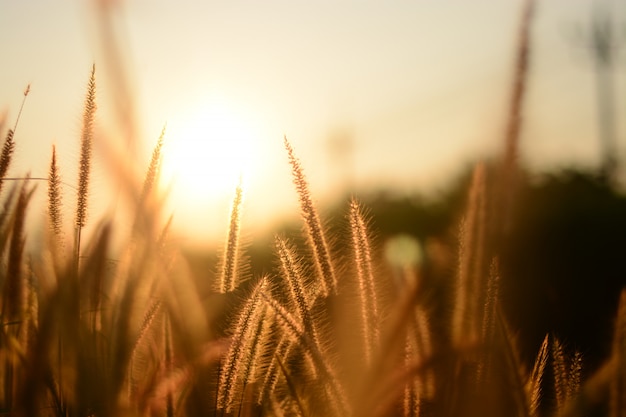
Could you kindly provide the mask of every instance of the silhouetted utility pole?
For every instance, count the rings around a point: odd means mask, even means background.
[[[591,16],[590,27],[585,31],[579,31],[577,40],[590,49],[594,63],[596,82],[597,112],[598,129],[602,155],[601,175],[606,180],[610,182],[614,180],[619,163],[617,152],[617,128],[615,116],[616,100],[615,91],[616,87],[614,69],[623,37],[619,36],[616,30],[614,19],[607,3],[596,1]]]

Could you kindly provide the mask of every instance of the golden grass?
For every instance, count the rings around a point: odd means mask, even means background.
[[[57,167],[56,149],[53,145],[51,160],[48,175],[48,212],[49,226],[53,234],[55,242],[55,246],[62,243],[63,223],[61,210],[62,208],[61,183],[61,179],[58,166]]]
[[[92,144],[94,133],[94,128],[96,105],[96,98],[95,65],[94,63],[89,80],[86,99],[82,123],[83,121],[80,143],[80,153],[77,200],[76,206],[75,227],[75,243],[74,247],[76,260],[77,264],[80,254],[82,229],[86,226],[90,176],[92,161]]]
[[[612,356],[585,380],[582,355],[553,336],[545,336],[530,372],[520,359],[514,334],[502,312],[500,294],[499,243],[506,235],[496,211],[503,207],[502,187],[512,180],[504,175],[493,188],[485,165],[475,167],[460,233],[455,283],[447,292],[449,318],[432,317],[429,283],[419,265],[395,270],[382,262],[365,209],[355,198],[348,206],[346,233],[336,237],[344,251],[333,251],[309,190],[301,162],[286,137],[284,143],[306,236],[275,236],[276,268],[265,275],[249,279],[241,240],[243,200],[241,184],[235,190],[223,252],[216,273],[194,278],[184,256],[167,235],[171,219],[163,226],[157,216],[162,202],[158,186],[165,128],[157,141],[141,189],[136,178],[127,178],[127,194],[133,196],[135,224],[128,240],[115,247],[111,236],[121,228],[114,218],[103,220],[89,239],[82,241],[81,232],[87,220],[96,106],[95,65],[87,86],[80,153],[73,257],[59,256],[64,243],[60,175],[54,146],[48,173],[48,224],[52,238],[37,246],[42,253],[26,254],[25,218],[34,189],[26,179],[4,193],[0,216],[0,413],[19,416],[408,416],[576,416],[604,403],[614,417],[626,415],[626,292],[622,293],[614,331]],[[529,1],[518,58],[505,165],[513,170],[528,60]],[[17,124],[8,131],[0,157],[0,188],[6,177],[16,144],[13,137]],[[394,275],[401,278],[393,289]]]
[[[321,294],[324,296],[337,293],[337,280],[334,268],[332,264],[326,237],[316,209],[313,203],[305,176],[300,162],[297,158],[291,145],[285,135],[284,140],[284,145],[287,151],[288,159],[292,169],[293,181],[300,201],[301,213],[304,220],[310,245],[314,255],[315,266],[318,273],[321,285]]]
[[[228,415],[378,416],[501,415],[507,410],[518,416],[540,417],[552,400],[555,415],[575,415],[575,404],[600,402],[610,399],[612,415],[621,416],[624,402],[623,377],[623,298],[615,333],[613,355],[598,372],[585,381],[582,377],[582,354],[569,351],[557,338],[546,338],[529,373],[519,358],[512,332],[500,311],[498,260],[488,242],[487,215],[489,197],[485,167],[478,165],[469,191],[458,260],[458,280],[450,296],[455,302],[444,335],[435,334],[419,269],[403,270],[401,289],[380,297],[377,289],[393,282],[380,262],[363,207],[354,199],[349,204],[344,254],[333,257],[308,190],[301,165],[289,143],[285,142],[303,215],[307,239],[305,248],[297,246],[289,236],[275,236],[277,267],[271,274],[249,282],[241,278],[241,213],[243,202],[241,186],[236,190],[221,267],[214,277],[214,290],[200,294],[177,249],[167,242],[166,232],[156,237],[154,224],[138,228],[124,249],[114,252],[111,241],[115,222],[105,222],[83,246],[81,266],[63,256],[45,256],[32,263],[24,254],[24,220],[33,189],[26,180],[6,194],[0,224],[0,253],[7,262],[2,266],[2,346],[0,350],[1,408],[17,415]],[[48,218],[54,239],[48,239],[50,253],[63,240],[59,169],[53,147],[48,179]],[[160,198],[144,205],[156,191],[164,130],[157,141],[142,189],[137,191],[136,217],[158,221],[152,213]],[[336,338],[355,317],[360,330]],[[347,292],[338,294],[336,279],[354,274],[340,285]],[[93,102],[88,111],[86,126],[93,126]],[[358,366],[350,365],[354,354],[362,355]],[[86,151],[79,164],[88,163],[92,155]],[[93,98],[93,71],[87,95]],[[550,363],[553,378],[545,378]],[[113,264],[109,261],[115,253],[120,254]]]

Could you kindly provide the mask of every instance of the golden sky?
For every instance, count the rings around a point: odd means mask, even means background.
[[[167,123],[164,180],[173,183],[169,209],[176,211],[174,223],[195,231],[194,239],[222,236],[233,189],[241,172],[247,191],[248,227],[261,225],[295,210],[296,200],[282,143],[283,134],[288,136],[301,160],[316,199],[322,202],[346,191],[391,188],[401,192],[438,190],[472,162],[498,153],[503,132],[522,2],[518,0],[286,1],[241,1],[145,0],[107,1],[120,61],[114,63],[102,47],[101,14],[92,2],[73,0],[0,0],[0,111],[6,110],[8,126],[16,117],[26,84],[33,84],[15,139],[17,146],[12,175],[46,176],[52,144],[56,145],[65,182],[74,183],[83,99],[91,65],[97,66],[100,137],[109,140],[119,133],[119,79],[113,69],[123,68],[128,87],[123,113],[132,114],[136,127],[137,167],[144,167],[162,128]],[[531,66],[521,149],[525,164],[539,171],[572,165],[596,167],[599,156],[597,137],[593,61],[575,32],[576,24],[585,32],[594,0],[539,0],[533,25]],[[92,186],[94,205],[107,206],[109,200],[107,164],[97,161]],[[625,64],[617,67],[618,114],[622,114],[626,93]],[[615,20],[626,21],[626,7],[617,0],[605,0],[614,7]],[[67,189],[67,220],[71,219],[72,191]],[[621,151],[626,122],[620,117]]]

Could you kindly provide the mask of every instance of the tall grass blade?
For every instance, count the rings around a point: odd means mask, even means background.
[[[146,237],[154,234],[152,228],[156,223],[156,214],[155,210],[157,207],[155,199],[154,190],[159,178],[161,162],[162,162],[162,150],[166,128],[164,126],[153,150],[151,158],[144,180],[137,204],[137,209],[132,229],[132,240],[140,236]]]
[[[474,170],[465,217],[461,230],[459,254],[459,266],[452,326],[452,339],[455,345],[459,347],[479,344],[481,330],[481,321],[483,314],[482,303],[485,299],[484,292],[485,288],[484,265],[484,255],[486,221],[485,216],[486,203],[485,188],[486,175],[484,165],[480,164]]]
[[[28,182],[21,186],[11,222],[12,229],[6,271],[2,288],[2,327],[0,337],[5,339],[2,344],[8,354],[0,355],[0,359],[4,358],[5,363],[0,366],[4,366],[3,379],[3,390],[4,396],[0,399],[2,407],[13,412],[18,387],[25,382],[23,368],[19,366],[17,358],[23,354],[28,348],[26,336],[28,303],[25,283],[23,257],[25,240],[24,231],[27,206],[32,196],[34,189],[28,189]]]
[[[499,283],[500,277],[498,259],[493,259],[491,265],[488,279],[485,303],[482,321],[482,342],[484,353],[481,359],[478,370],[478,377],[477,379],[479,384],[487,383],[492,370],[493,357],[496,353],[496,347],[494,346],[495,332],[497,331],[496,320],[496,316],[498,307],[499,291]]]
[[[229,224],[228,234],[224,251],[222,258],[222,264],[219,279],[219,292],[224,293],[233,291],[237,287],[237,282],[240,244],[241,211],[243,200],[243,192],[241,183],[239,183],[236,188],[235,196],[232,205]]]
[[[293,343],[290,338],[285,335],[282,335],[274,352],[265,372],[265,376],[262,383],[257,400],[257,405],[265,405],[270,400],[271,394],[275,393],[278,382],[280,377],[278,359],[276,358],[282,358],[285,362],[290,356]]]
[[[369,366],[372,360],[373,351],[379,347],[379,335],[380,331],[379,327],[378,306],[374,276],[372,256],[366,222],[362,213],[362,209],[357,201],[353,199],[350,204],[350,227],[352,238],[352,243],[356,267],[356,273],[359,285],[359,295],[361,307],[361,317],[364,339],[364,345],[365,363]]]
[[[549,354],[549,335],[546,335],[542,343],[539,351],[534,363],[534,365],[526,385],[526,389],[529,405],[528,405],[530,417],[536,417],[539,415],[542,393],[542,387]]]
[[[562,410],[568,398],[568,366],[563,346],[559,339],[553,336],[552,345],[552,364],[554,383],[554,389],[557,409]]]
[[[94,134],[94,128],[96,107],[96,96],[95,63],[92,68],[88,84],[82,123],[82,130],[81,135],[77,201],[75,223],[75,257],[77,266],[80,253],[81,237],[82,229],[86,226],[90,176],[92,161],[92,145]]]
[[[304,219],[315,261],[315,265],[321,281],[322,295],[337,294],[337,281],[328,246],[318,214],[313,204],[307,182],[300,162],[297,158],[291,145],[285,136],[284,141],[292,171],[293,181],[299,197],[301,212]]]
[[[266,284],[265,279],[261,279],[256,285],[238,318],[232,338],[230,347],[223,362],[223,366],[220,369],[220,375],[217,396],[217,408],[228,413],[232,410],[235,392],[235,386],[236,380],[239,375],[245,355],[244,348],[256,313],[259,307],[261,293]]]
[[[166,126],[164,126],[154,148],[143,185],[140,200],[142,203],[152,191],[157,183],[159,178],[162,159],[162,151],[166,130]]]
[[[261,292],[262,300],[273,310],[286,333],[290,335],[311,357],[316,372],[322,375],[323,381],[330,392],[330,397],[331,406],[342,415],[346,415],[350,413],[350,408],[343,389],[335,372],[323,353],[311,340],[309,336],[305,333],[301,324],[296,321],[294,317],[285,310],[279,303],[264,292]]]
[[[24,105],[27,97],[30,91],[30,83],[24,91],[22,100],[15,123],[13,128],[8,130],[7,135],[0,154],[0,192],[2,189],[3,179],[5,178],[8,171],[13,153],[15,148],[14,135],[17,129]]]
[[[6,270],[6,278],[3,289],[4,301],[2,306],[3,318],[5,323],[19,324],[23,318],[25,310],[25,300],[23,269],[23,256],[25,241],[24,231],[27,207],[34,191],[34,189],[27,190],[28,182],[21,186],[21,187],[16,205],[14,209],[14,216],[12,220],[12,227],[9,253]]]
[[[13,139],[14,135],[14,129],[9,129],[3,145],[2,149],[0,153],[0,192],[2,189],[3,179],[5,178],[9,168],[11,161],[12,156],[15,148],[15,143]]]
[[[496,239],[500,239],[510,228],[511,212],[514,202],[515,189],[517,188],[519,141],[521,131],[524,99],[526,94],[528,75],[530,64],[531,40],[531,34],[535,5],[535,0],[525,0],[522,13],[520,31],[518,37],[517,53],[514,71],[511,96],[509,102],[509,109],[505,135],[505,143],[498,189],[495,225]]]
[[[53,249],[63,244],[62,234],[63,234],[62,208],[61,179],[58,166],[57,167],[56,149],[53,145],[51,159],[48,176],[48,188],[47,192],[48,196],[48,215],[49,227],[52,232],[54,237],[53,241],[54,245]]]
[[[297,315],[303,324],[305,331],[315,344],[319,346],[319,342],[316,329],[312,318],[305,291],[304,284],[305,278],[294,248],[286,239],[276,236],[275,239],[275,245],[278,253],[282,274],[286,278],[289,288],[289,293],[291,297],[291,301]]]

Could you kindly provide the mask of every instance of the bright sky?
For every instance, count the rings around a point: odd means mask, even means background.
[[[522,0],[275,1],[109,0],[115,7],[114,20],[134,103],[137,128],[138,167],[143,170],[163,126],[167,124],[164,177],[172,187],[169,209],[175,211],[174,223],[194,241],[222,236],[225,230],[228,207],[240,174],[247,189],[246,228],[265,226],[278,217],[296,213],[296,200],[281,139],[287,134],[301,160],[318,202],[341,194],[345,187],[435,191],[471,162],[496,153],[501,145]],[[109,140],[119,132],[114,116],[115,80],[103,49],[96,10],[91,2],[74,0],[0,0],[0,112],[6,109],[8,126],[15,120],[26,84],[33,83],[16,136],[17,146],[12,174],[45,177],[53,143],[57,146],[64,181],[75,184],[80,125],[85,88],[92,62],[97,63],[99,137]],[[593,0],[539,0],[532,35],[532,58],[522,146],[524,161],[537,170],[571,165],[596,166],[599,157],[596,124],[593,60],[573,34],[575,25],[587,26]],[[111,206],[106,163],[98,162],[92,185],[94,206]],[[624,114],[626,50],[616,71],[620,114]],[[613,6],[615,19],[626,22],[626,7],[617,0],[605,0]],[[73,206],[72,190],[67,189],[66,221],[71,223]],[[352,151],[337,153],[341,138],[349,138]],[[624,152],[625,117],[620,117],[620,151]]]

